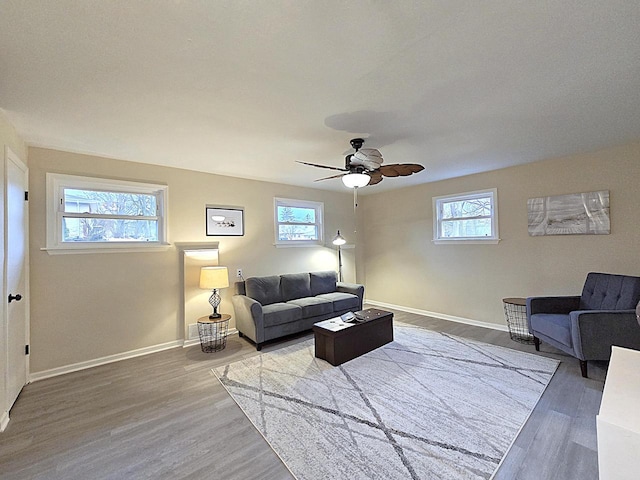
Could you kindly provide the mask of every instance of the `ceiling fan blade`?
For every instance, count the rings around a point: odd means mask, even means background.
[[[361,148],[356,154],[360,153],[358,154],[368,157],[378,157],[382,159],[382,154],[379,150],[372,148]],[[380,159],[380,163],[383,161],[381,160]]]
[[[371,171],[373,172],[368,172],[368,173],[371,178],[371,179],[368,185],[374,185],[380,183],[383,179],[383,175],[378,171]]]
[[[327,177],[322,178],[314,180],[314,182],[322,181],[324,180],[336,178],[339,178],[345,175],[347,175],[348,171],[347,173],[344,173]]]
[[[384,165],[386,166],[381,166],[378,170],[379,173],[385,176],[390,177],[395,177],[400,176],[399,172],[396,171],[395,166],[397,165]]]
[[[298,163],[311,166],[322,168],[335,170],[342,171],[348,171],[344,168],[342,168],[336,167],[323,165],[300,161],[295,161]]]
[[[392,164],[390,165],[384,165],[379,168],[379,172],[383,175],[388,177],[407,176],[417,173],[425,169],[423,166],[418,164]]]

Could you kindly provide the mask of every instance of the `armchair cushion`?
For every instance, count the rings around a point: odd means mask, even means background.
[[[570,315],[558,314],[537,314],[532,317],[531,324],[533,330],[540,334],[550,337],[566,346],[572,348],[571,321]]]
[[[638,278],[629,276],[595,273],[588,273],[581,297],[579,310],[625,310],[634,309],[640,298],[640,282]]]

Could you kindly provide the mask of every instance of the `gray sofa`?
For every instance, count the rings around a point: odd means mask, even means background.
[[[310,329],[314,323],[352,311],[362,310],[364,291],[363,285],[337,282],[336,272],[330,271],[318,272],[290,274],[248,278],[243,282],[235,282],[235,294],[232,298],[235,313],[236,327],[241,337],[247,337],[255,343],[257,350],[261,350],[264,342]]]

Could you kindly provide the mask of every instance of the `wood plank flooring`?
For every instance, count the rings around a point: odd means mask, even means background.
[[[0,436],[0,479],[31,479],[221,479],[238,480],[293,479],[290,473],[211,373],[211,368],[258,354],[252,345],[235,335],[229,337],[225,351],[211,354],[203,354],[198,346],[174,349],[44,380],[27,385],[11,411],[9,427]],[[607,364],[589,362],[589,379],[582,378],[577,360],[543,344],[540,354],[562,360],[560,366],[536,408],[517,438],[495,477],[499,480],[528,479],[545,480],[598,479],[595,417],[599,410]],[[395,320],[497,345],[534,353],[533,346],[512,342],[507,333],[396,311]],[[311,337],[305,334],[283,342],[265,345],[264,352]]]

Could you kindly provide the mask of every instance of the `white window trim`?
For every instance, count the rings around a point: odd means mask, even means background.
[[[496,244],[500,242],[499,233],[498,197],[497,188],[488,189],[449,195],[440,196],[432,198],[433,214],[433,244]],[[489,196],[488,195],[492,196],[492,204],[493,208],[492,215],[492,232],[491,236],[481,237],[455,238],[441,237],[441,204],[447,202],[465,200],[470,199]]]
[[[313,247],[322,246],[324,241],[324,203],[320,202],[274,197],[274,237],[275,241],[274,245],[278,248],[287,247]],[[279,240],[278,235],[278,213],[277,206],[283,206],[314,208],[316,211],[316,224],[318,227],[318,240],[313,241],[287,240]]]
[[[70,175],[51,173],[46,173],[46,247],[41,249],[50,254],[69,254],[119,252],[138,252],[165,251],[171,246],[168,242],[168,186],[164,185]],[[64,188],[105,190],[156,195],[158,204],[158,242],[87,242],[71,243],[62,241],[61,223],[61,200]]]

